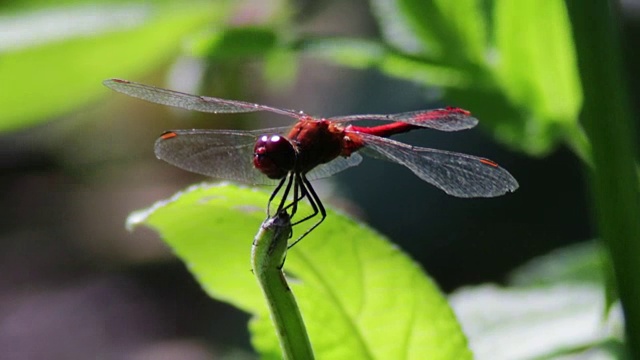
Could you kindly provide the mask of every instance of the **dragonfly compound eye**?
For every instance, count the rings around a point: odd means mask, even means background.
[[[278,179],[282,178],[290,171],[294,169],[295,164],[296,154],[292,144],[285,138],[278,135],[264,135],[259,138],[256,143],[254,149],[254,158],[253,160],[254,166],[268,177],[274,179]]]

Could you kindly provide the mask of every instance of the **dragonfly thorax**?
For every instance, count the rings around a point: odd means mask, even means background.
[[[289,140],[279,135],[262,135],[256,142],[254,149],[254,154],[253,163],[256,168],[268,177],[272,179],[281,179],[289,172],[294,169],[296,158],[296,152],[293,146]]]

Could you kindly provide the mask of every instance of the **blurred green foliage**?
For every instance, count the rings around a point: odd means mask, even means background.
[[[99,6],[78,4],[50,9],[50,14],[41,18],[28,11],[12,13],[12,21],[21,25],[22,36],[28,38],[34,21],[45,22],[63,34],[46,41],[15,43],[15,47],[5,46],[0,57],[0,80],[12,90],[0,93],[0,129],[19,129],[70,111],[97,98],[102,91],[98,82],[114,75],[125,78],[149,71],[169,61],[187,38],[188,54],[218,62],[232,62],[249,58],[265,58],[266,76],[273,83],[284,83],[293,79],[296,73],[295,53],[328,59],[355,68],[376,68],[389,75],[441,89],[452,104],[471,109],[498,139],[511,146],[534,155],[544,154],[563,142],[576,149],[583,158],[588,158],[588,148],[577,121],[582,98],[567,13],[562,2],[556,0],[515,2],[495,1],[492,8],[487,8],[482,1],[468,0],[453,4],[446,1],[405,1],[373,0],[371,6],[380,26],[383,39],[325,38],[292,34],[283,22],[259,25],[225,26],[225,20],[234,12],[226,2],[189,2],[178,5],[161,1],[156,4],[115,2]],[[68,30],[66,24],[86,21],[86,17],[107,19],[78,30]]]
[[[151,7],[143,3],[137,4],[73,5],[55,7],[47,10],[16,12],[4,18],[5,26],[11,30],[12,37],[5,37],[0,48],[0,83],[3,89],[0,93],[0,130],[16,130],[61,116],[98,98],[105,93],[100,85],[101,81],[116,74],[123,76],[138,74],[160,66],[170,60],[175,54],[185,36],[213,21],[220,20],[227,13],[224,6],[213,7],[196,2],[178,5],[169,3]]]

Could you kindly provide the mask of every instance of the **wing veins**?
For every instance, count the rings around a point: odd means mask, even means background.
[[[361,134],[365,142],[364,153],[380,159],[398,163],[407,167],[419,177],[451,195],[459,197],[494,197],[517,189],[519,185],[515,179],[504,168],[488,165],[482,162],[482,158],[470,155],[409,145],[389,139],[366,134]]]

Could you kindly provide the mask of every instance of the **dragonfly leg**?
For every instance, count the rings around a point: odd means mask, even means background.
[[[307,197],[312,208],[313,213],[300,220],[296,221],[292,223],[292,226],[299,224],[310,219],[314,217],[319,213],[319,209],[317,204],[316,203],[316,199],[309,195],[309,191],[306,188],[307,186],[302,179],[302,175],[296,178],[301,185],[302,190]]]
[[[286,178],[287,180],[287,184],[281,198],[279,205],[277,209],[276,214],[279,213],[285,209],[285,203],[294,181],[294,176],[291,172]],[[276,195],[279,190],[280,186],[273,192],[269,202],[270,203],[272,198]]]
[[[321,219],[308,229],[297,239],[287,247],[290,249],[307,235],[319,225],[323,222],[326,217],[326,211],[320,199],[305,175],[301,174],[300,178],[302,181],[302,186],[305,192],[307,193],[309,201],[314,211],[314,213],[292,224],[292,226],[300,223],[310,219],[316,216],[319,212],[321,215]]]
[[[294,198],[292,202],[282,209],[285,211],[292,207],[292,211],[290,215],[290,219],[297,212],[297,208],[298,202],[309,196],[304,186],[299,174],[297,174],[294,181]]]
[[[271,217],[270,214],[270,207],[273,200],[284,184],[287,179],[287,177],[283,177],[285,178],[282,178],[277,186],[272,193],[268,201],[267,212],[267,216],[268,218]]]
[[[296,175],[294,179],[294,190],[293,201],[287,206],[284,208],[285,212],[287,208],[291,207],[291,211],[290,218],[294,216],[297,211],[298,205],[298,201],[304,197],[304,190],[302,189],[297,175]],[[298,194],[300,190],[301,191],[301,195],[298,199]]]

